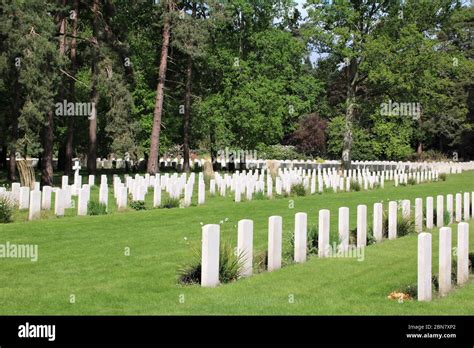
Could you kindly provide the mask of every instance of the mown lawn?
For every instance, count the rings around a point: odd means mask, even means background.
[[[417,236],[413,235],[366,247],[364,262],[353,259],[319,259],[315,257],[301,265],[288,265],[276,272],[258,274],[253,277],[212,289],[177,285],[177,269],[191,257],[191,245],[200,245],[201,224],[222,222],[222,239],[236,243],[236,225],[238,220],[245,218],[254,219],[255,251],[266,250],[268,216],[283,215],[284,233],[287,237],[293,226],[295,212],[308,212],[309,225],[316,224],[318,212],[322,208],[331,210],[331,233],[337,234],[337,209],[341,206],[349,206],[351,214],[351,229],[356,226],[356,204],[369,204],[369,222],[372,218],[372,203],[379,201],[409,199],[414,203],[415,198],[474,190],[474,172],[448,176],[447,182],[430,183],[396,188],[390,186],[372,191],[316,195],[244,202],[236,204],[229,198],[215,197],[207,200],[204,206],[165,210],[157,209],[138,212],[129,211],[102,216],[54,218],[32,222],[18,222],[0,226],[0,243],[37,244],[39,248],[39,260],[35,262],[18,259],[0,259],[0,314],[106,314],[324,314],[404,314],[474,314],[474,282],[453,291],[448,297],[427,303],[408,301],[400,303],[386,299],[388,294],[402,286],[416,282]],[[437,274],[437,231],[433,231],[433,272]],[[474,224],[471,219],[471,251],[474,251]],[[25,212],[16,215],[16,220],[23,220]],[[75,295],[76,303],[70,303],[70,295]],[[456,230],[453,230],[453,247],[456,242]],[[130,248],[130,256],[125,255],[125,248]],[[98,195],[96,188],[91,196]]]

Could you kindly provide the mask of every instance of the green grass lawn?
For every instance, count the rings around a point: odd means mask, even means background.
[[[448,176],[447,181],[395,188],[387,184],[385,189],[361,192],[339,193],[234,203],[231,198],[215,197],[207,200],[204,206],[181,209],[158,209],[136,212],[130,211],[102,216],[72,217],[56,218],[50,214],[48,219],[31,222],[22,221],[0,226],[0,243],[38,244],[39,258],[37,262],[21,259],[0,259],[0,314],[66,314],[70,315],[93,314],[103,315],[116,314],[314,314],[318,315],[337,314],[361,315],[418,314],[474,314],[474,284],[472,280],[464,287],[455,289],[445,298],[435,298],[430,304],[407,301],[400,303],[387,299],[388,294],[402,286],[416,282],[417,262],[417,235],[412,235],[366,247],[364,261],[360,262],[355,259],[319,259],[315,257],[300,265],[290,264],[275,272],[260,274],[212,289],[177,285],[177,268],[191,258],[191,245],[199,246],[202,224],[221,223],[221,238],[236,244],[236,227],[238,220],[245,218],[254,220],[254,251],[266,250],[268,216],[283,215],[284,234],[288,235],[293,228],[294,214],[301,211],[308,213],[308,225],[316,224],[319,209],[331,209],[331,233],[337,234],[337,209],[342,206],[350,207],[352,229],[356,224],[356,205],[368,204],[369,222],[372,222],[372,203],[383,200],[385,209],[389,200],[410,199],[414,205],[414,198],[474,190],[474,172]],[[437,273],[438,233],[433,230],[433,273]],[[471,222],[470,251],[474,251],[474,222]],[[24,221],[25,211],[14,217]],[[453,246],[456,246],[456,229],[453,229]],[[70,303],[70,295],[75,295],[75,303]],[[130,248],[130,256],[125,255],[125,248]],[[99,194],[96,188],[92,193],[93,198]]]

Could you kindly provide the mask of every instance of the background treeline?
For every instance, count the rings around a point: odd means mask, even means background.
[[[15,178],[14,160],[7,165],[6,156],[40,156],[43,183],[50,183],[53,173],[52,158],[58,158],[60,171],[71,172],[73,157],[85,157],[89,172],[95,172],[96,158],[129,153],[132,158],[146,157],[149,173],[157,172],[157,153],[180,152],[187,160],[190,149],[214,153],[221,148],[255,149],[270,156],[317,156],[344,159],[419,159],[434,152],[465,159],[474,158],[473,73],[473,38],[474,10],[461,1],[446,0],[326,1],[307,0],[308,18],[304,20],[292,0],[232,0],[222,1],[135,0],[0,0],[0,128],[1,166],[7,167],[10,178]],[[381,104],[390,102],[421,103],[420,117],[381,115]],[[94,103],[91,117],[57,116],[55,104],[63,101]]]

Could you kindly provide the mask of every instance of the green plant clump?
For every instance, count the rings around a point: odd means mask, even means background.
[[[107,213],[107,207],[105,204],[94,201],[89,201],[87,209],[88,215],[94,216],[97,215],[106,215]]]
[[[0,223],[9,223],[13,221],[13,212],[14,206],[12,201],[6,197],[0,197]]]
[[[219,253],[219,279],[221,283],[227,283],[235,281],[242,275],[243,255],[236,255],[231,244],[227,242],[223,242],[220,246]],[[200,248],[192,248],[193,256],[190,262],[178,269],[178,283],[183,285],[200,284],[201,282],[201,272],[202,268],[201,259],[201,252]]]
[[[142,210],[146,210],[145,201],[133,201],[130,203],[130,207],[134,210],[138,211]]]
[[[306,190],[303,184],[297,184],[292,186],[291,191],[292,194],[298,196],[306,196]]]
[[[163,200],[160,206],[160,208],[168,209],[175,208],[180,206],[180,201],[178,198],[174,198],[168,197]]]

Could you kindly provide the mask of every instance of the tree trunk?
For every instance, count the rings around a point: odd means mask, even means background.
[[[418,155],[421,156],[423,152],[422,134],[420,134],[420,138],[418,143],[417,152]],[[420,113],[418,121],[419,127],[420,132],[422,132],[422,127],[423,123],[422,118],[422,113],[420,109]]]
[[[98,45],[98,0],[94,0],[92,8],[93,14],[92,20],[93,36],[92,40],[93,50],[91,71],[92,75],[92,87],[91,94],[92,112],[89,116],[89,149],[87,159],[87,167],[89,174],[95,174],[96,170],[97,146],[97,114],[98,90],[97,86],[98,80],[98,69],[97,62],[99,58]]]
[[[343,140],[342,159],[342,168],[349,170],[351,165],[353,138],[353,124],[355,111],[356,101],[356,95],[358,76],[358,70],[359,64],[356,58],[352,58],[348,64],[346,71],[347,75],[347,87],[346,102],[345,125]]]
[[[41,182],[42,186],[53,186],[53,143],[54,139],[53,128],[53,120],[54,122],[53,110],[50,110],[47,115],[48,118],[45,126],[43,129],[43,149],[41,161]]]
[[[47,114],[47,120],[42,131],[42,140],[43,150],[40,161],[41,167],[41,182],[42,186],[53,186],[53,154],[54,132],[54,121],[53,110],[51,109]],[[62,14],[58,16],[59,26],[59,49],[60,55],[64,55],[66,50],[66,17]],[[60,87],[59,95],[61,100],[64,94],[63,89]],[[62,0],[60,4],[64,7],[66,4],[66,0]]]
[[[355,92],[353,88],[349,86],[346,99],[345,127],[344,132],[343,144],[342,159],[342,167],[347,170],[350,169],[351,161],[351,152],[353,141],[352,131],[353,129],[354,109],[355,103]]]
[[[72,33],[70,53],[71,67],[71,74],[73,78],[70,79],[69,90],[69,97],[71,102],[75,102],[75,78],[77,70],[77,24],[79,13],[79,9],[78,0],[73,0],[73,10],[75,14],[72,20]],[[73,158],[73,150],[74,128],[74,116],[68,116],[67,123],[67,129],[65,149],[65,174],[68,175],[72,174]]]
[[[164,90],[166,75],[168,55],[168,50],[170,35],[170,28],[169,17],[168,15],[171,10],[171,5],[168,1],[165,3],[166,11],[164,21],[162,37],[162,47],[160,60],[160,64],[157,88],[156,89],[156,96],[154,114],[150,145],[149,157],[147,165],[147,172],[152,175],[157,173],[159,170],[159,144],[160,138],[161,120],[163,109]]]
[[[16,143],[18,139],[18,123],[20,104],[20,90],[19,77],[18,72],[15,72],[14,95],[14,101],[12,105],[13,108],[12,113],[11,136],[9,152],[9,156],[8,171],[7,176],[10,181],[17,181],[18,177],[16,173]]]
[[[183,168],[185,172],[190,172],[189,157],[190,159],[189,146],[189,133],[190,115],[191,103],[192,81],[192,66],[193,64],[191,56],[188,56],[187,68],[186,75],[187,80],[186,83],[185,106],[184,120],[183,131],[183,153],[184,161]]]

